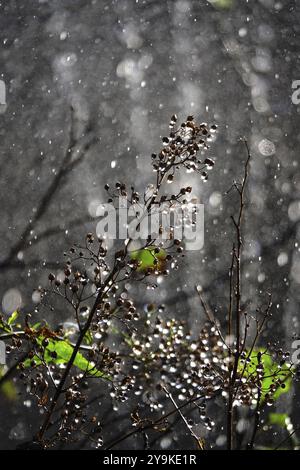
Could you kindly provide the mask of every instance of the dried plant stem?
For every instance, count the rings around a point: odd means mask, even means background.
[[[153,255],[153,265],[145,270],[139,269],[142,263],[129,255],[129,247],[134,238],[130,235],[120,250],[113,252],[114,262],[106,261],[107,249],[99,237],[99,249],[97,253],[90,247],[95,239],[92,233],[87,234],[85,247],[72,247],[70,251],[73,262],[69,260],[65,264],[63,281],[50,272],[49,278],[52,288],[50,293],[59,295],[63,299],[75,310],[74,318],[78,327],[77,339],[67,345],[72,347],[72,351],[64,361],[65,369],[58,371],[58,379],[54,380],[45,355],[49,341],[47,335],[40,346],[36,339],[39,331],[25,339],[32,339],[34,347],[30,354],[37,357],[37,363],[32,359],[31,366],[33,371],[41,364],[47,376],[51,378],[51,393],[48,393],[48,382],[38,374],[31,380],[33,391],[45,412],[42,423],[33,440],[42,447],[49,448],[54,441],[46,434],[54,422],[65,394],[65,408],[61,414],[60,424],[57,428],[57,438],[61,439],[69,424],[77,432],[83,425],[73,426],[69,419],[78,403],[86,398],[78,389],[79,383],[87,378],[87,368],[81,376],[73,375],[73,366],[77,367],[76,361],[79,350],[85,349],[85,341],[89,332],[99,328],[99,320],[105,320],[114,314],[110,307],[110,298],[114,297],[119,285],[133,278],[135,273],[143,276],[138,279],[141,283],[152,272],[156,275],[160,272],[160,268],[152,268],[158,265],[158,258]],[[152,154],[152,166],[156,174],[156,183],[147,187],[144,193],[144,199],[146,210],[142,216],[146,217],[152,214],[152,209],[163,208],[166,202],[171,208],[174,203],[186,204],[185,195],[191,193],[192,187],[181,188],[178,193],[167,195],[160,195],[160,190],[165,180],[172,183],[175,171],[180,168],[198,172],[204,181],[209,177],[204,170],[213,168],[214,163],[213,159],[198,160],[197,153],[202,149],[201,153],[210,147],[206,145],[217,126],[208,127],[205,123],[198,125],[190,115],[176,130],[174,127],[178,116],[173,115],[170,122],[170,136],[162,138],[163,146],[158,155]],[[59,170],[42,198],[35,214],[24,229],[20,239],[12,248],[6,259],[0,264],[0,268],[11,266],[17,253],[25,248],[30,234],[46,211],[54,195],[68,172],[81,162],[86,152],[95,141],[89,128],[85,128],[85,136],[77,138],[74,125],[74,114],[72,109],[69,142]],[[118,383],[119,363],[116,359],[116,353],[109,354],[109,349],[96,341],[89,356],[98,358],[114,374],[106,378],[116,377]],[[117,182],[115,191],[110,192],[107,184],[106,189],[110,194],[109,202],[113,202],[115,198],[126,197],[128,204],[133,205],[140,200],[139,194],[131,186],[131,196],[129,200],[125,184]],[[85,266],[89,261],[94,268],[93,285],[97,294],[84,292],[85,287],[91,279],[87,271],[73,271],[74,263],[80,260]],[[160,236],[165,230],[159,225],[159,233],[154,240],[149,235],[142,249],[149,250],[153,248],[155,253],[159,254],[162,246]],[[170,226],[168,234],[171,246],[179,256],[182,252],[181,241],[174,236],[174,228]],[[4,332],[6,339],[12,336],[12,343],[17,336],[20,345],[25,330],[10,333],[10,329]],[[132,302],[127,300],[127,320],[138,317]],[[165,255],[166,267],[172,258],[172,251]],[[85,312],[80,318],[80,306],[84,302],[89,304],[83,306]],[[180,408],[170,396],[175,408],[175,412],[179,413]],[[125,392],[120,388],[118,398],[125,398]],[[55,232],[51,229],[43,233],[45,237]],[[123,298],[115,300],[118,305],[123,305]],[[138,428],[145,435],[145,425]],[[56,332],[51,332],[50,338],[56,337]],[[157,423],[163,422],[166,415],[159,419]],[[167,275],[170,270],[164,269],[162,273]],[[49,362],[58,355],[54,352]],[[191,402],[201,397],[195,397]]]
[[[88,318],[79,335],[76,343],[73,349],[72,354],[67,364],[61,379],[58,385],[54,395],[50,406],[43,423],[38,433],[37,437],[38,441],[42,441],[51,419],[52,415],[55,410],[58,401],[60,396],[63,391],[63,388],[68,377],[72,367],[77,354],[78,353],[85,336],[88,331],[98,306],[106,292],[106,288],[107,288],[116,271],[116,266],[111,273],[107,278],[105,282],[103,287],[97,296],[96,300],[89,314]]]
[[[241,354],[241,295],[242,291],[241,286],[241,254],[243,241],[242,236],[242,228],[245,200],[245,192],[247,184],[249,166],[251,155],[247,142],[245,140],[245,144],[247,151],[247,158],[244,169],[244,175],[241,185],[234,183],[233,187],[235,188],[239,196],[239,210],[237,220],[233,215],[231,218],[235,227],[236,245],[233,246],[232,263],[230,274],[230,298],[229,313],[230,331],[231,333],[232,291],[232,276],[234,272],[236,277],[234,286],[235,296],[235,348],[233,369],[229,368],[228,404],[227,409],[227,449],[230,450],[233,448],[233,406],[237,380],[238,376],[238,367]]]
[[[88,332],[93,320],[96,311],[113,282],[115,282],[123,268],[122,264],[115,263],[111,272],[105,280],[101,287],[94,303],[90,311],[87,321],[81,329],[77,340],[72,352],[72,354],[67,364],[60,381],[57,387],[49,408],[47,412],[43,423],[37,435],[37,439],[39,442],[43,442],[44,436],[50,423],[53,414],[56,408],[59,399],[64,390],[64,386],[68,378],[77,354],[79,351],[86,334]],[[164,179],[166,173],[162,175],[158,171],[157,179],[157,183],[154,194],[151,198],[147,205],[147,210],[150,211],[152,206],[156,203],[156,198]],[[130,238],[124,246],[122,261],[124,261],[127,255],[129,245],[132,241]]]
[[[181,418],[189,432],[193,438],[196,442],[199,449],[204,450],[203,442],[201,438],[195,433],[185,417],[182,412],[179,408],[171,393],[170,393],[166,387],[162,387],[167,396],[171,401],[178,412]]]
[[[199,396],[190,399],[186,402],[179,406],[178,404],[176,408],[174,408],[169,412],[159,418],[153,422],[150,423],[143,427],[143,431],[150,429],[152,429],[156,426],[163,422],[168,418],[177,413],[184,408],[190,404],[191,404],[205,397]],[[132,436],[142,431],[141,430],[140,428],[132,430],[127,434],[122,436],[109,445],[105,450],[109,450],[111,449],[120,443],[126,440]]]
[[[250,441],[248,445],[248,447],[251,451],[253,448],[254,444],[259,425],[260,419],[260,404],[261,400],[262,390],[261,386],[258,386],[258,390],[257,401],[255,409],[254,424]]]
[[[197,288],[196,286],[196,291],[199,297],[201,304],[201,305],[206,316],[208,321],[215,327],[221,340],[226,347],[228,347],[230,353],[230,346],[226,344],[226,341],[219,326],[218,322],[213,313],[211,309],[206,303],[201,293],[201,291],[198,286]]]
[[[298,427],[292,431],[289,435],[280,442],[273,450],[279,450],[281,446],[287,442],[297,431],[299,431],[300,428]]]

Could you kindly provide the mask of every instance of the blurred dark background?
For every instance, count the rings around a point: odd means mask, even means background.
[[[161,136],[167,133],[170,116],[175,112],[181,120],[191,113],[200,121],[219,125],[218,138],[209,151],[217,162],[206,185],[193,175],[181,175],[181,184],[190,184],[205,206],[206,244],[201,252],[187,254],[179,271],[173,273],[155,294],[174,316],[184,316],[193,329],[202,324],[204,318],[193,286],[200,284],[217,316],[222,320],[227,299],[228,272],[233,235],[230,215],[236,211],[236,197],[225,194],[234,179],[240,178],[247,155],[240,138],[246,137],[253,155],[247,207],[243,302],[252,301],[253,308],[264,300],[267,291],[273,291],[274,315],[267,334],[270,340],[281,339],[286,349],[291,349],[293,333],[299,333],[300,265],[299,242],[300,201],[299,156],[299,105],[292,103],[293,82],[300,79],[300,4],[290,0],[163,0],[22,0],[0,1],[0,79],[5,82],[7,107],[0,113],[1,165],[0,200],[1,204],[0,291],[3,313],[7,315],[17,308],[23,313],[32,312],[38,299],[35,289],[46,282],[49,270],[61,270],[64,251],[73,243],[81,241],[87,231],[95,229],[97,205],[105,200],[104,184],[121,179],[140,190],[153,179],[149,155],[159,149]],[[21,441],[30,438],[36,418],[26,396],[9,397],[3,394],[0,398],[0,448],[13,448]],[[82,153],[66,165],[72,118],[75,123],[75,135]],[[290,410],[297,422],[297,397],[291,396],[278,406]],[[61,321],[54,315],[50,322]]]

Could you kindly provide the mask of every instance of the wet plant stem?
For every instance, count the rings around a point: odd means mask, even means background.
[[[229,364],[229,378],[228,393],[227,416],[227,449],[232,451],[234,443],[234,400],[237,390],[238,368],[241,355],[243,351],[241,348],[241,298],[242,294],[241,281],[241,265],[243,238],[242,237],[242,229],[245,200],[245,192],[247,184],[249,165],[251,156],[247,142],[245,140],[245,144],[247,151],[247,158],[244,169],[244,176],[241,184],[234,182],[233,187],[237,192],[239,196],[239,210],[237,219],[233,216],[231,217],[235,230],[236,243],[233,247],[232,258],[232,264],[230,270],[230,287],[229,322],[228,331],[231,331],[232,313],[232,276],[235,272],[235,283],[234,287],[235,299],[235,350],[233,353],[233,369]]]

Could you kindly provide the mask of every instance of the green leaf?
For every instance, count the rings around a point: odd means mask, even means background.
[[[17,390],[13,381],[9,380],[7,380],[1,385],[0,389],[4,396],[10,401],[15,401],[17,398]]]
[[[11,317],[9,317],[7,322],[9,326],[13,326],[15,323],[19,315],[18,311],[14,311],[10,316]]]
[[[289,419],[289,418],[288,414],[284,413],[270,413],[269,416],[269,423],[272,425],[277,425],[283,428],[286,428],[287,424],[287,422]]]
[[[136,260],[139,262],[138,271],[145,271],[151,269],[155,269],[162,270],[164,267],[166,256],[166,252],[162,249],[156,254],[155,251],[156,247],[148,247],[136,251],[132,251],[130,255],[132,260]],[[155,263],[157,259],[157,265]]]
[[[62,359],[67,363],[70,359],[73,352],[73,347],[65,341],[60,341],[56,342],[50,342],[48,346],[52,345],[54,350],[61,359]],[[84,371],[87,371],[93,375],[97,377],[102,377],[104,374],[96,369],[82,354],[78,352],[75,357],[74,364],[75,366]]]
[[[229,9],[233,7],[234,5],[234,0],[208,0],[212,5],[218,9]]]
[[[74,347],[66,341],[57,340],[51,339],[45,349],[43,358],[46,363],[64,364],[68,363],[72,355]],[[91,363],[79,352],[77,352],[73,364],[82,371],[87,372],[91,375],[96,377],[100,377],[104,378],[109,379],[109,376],[95,368],[95,366]],[[32,359],[27,359],[24,363],[24,367],[30,367],[33,359],[37,365],[42,364],[42,360],[37,356]],[[39,338],[38,341],[40,345],[44,338]],[[54,358],[52,354],[51,353],[56,353],[57,357]]]
[[[17,398],[17,390],[15,385],[13,381],[11,380],[5,380],[0,387],[0,391],[7,399],[11,401],[15,401]],[[5,372],[5,368],[4,366],[0,366],[0,378],[2,378]]]
[[[93,341],[93,337],[90,331],[87,331],[87,332],[84,337],[85,343],[87,345],[91,345]]]

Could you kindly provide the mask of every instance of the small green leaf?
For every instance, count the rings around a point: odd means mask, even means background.
[[[13,381],[11,380],[5,380],[0,387],[0,391],[7,399],[11,401],[15,401],[17,398],[17,390]],[[0,366],[0,378],[4,376],[5,371],[5,367],[4,366]]]
[[[229,9],[233,7],[234,5],[234,0],[208,0],[212,5],[218,9]]]
[[[4,396],[10,401],[15,401],[17,398],[17,390],[13,381],[9,380],[7,380],[1,385],[0,389]]]
[[[57,340],[51,339],[45,349],[43,358],[46,363],[64,364],[68,363],[72,355],[74,347],[66,341]],[[87,372],[91,375],[96,377],[100,377],[108,379],[110,377],[103,372],[95,368],[95,366],[91,363],[79,352],[77,352],[73,364],[82,371]],[[42,364],[42,360],[38,356],[34,356],[34,358],[25,360],[23,365],[30,368],[32,360],[34,360],[37,366],[38,365]],[[38,341],[40,345],[44,338],[39,338]],[[52,353],[55,352],[57,357],[54,358]]]
[[[90,345],[92,344],[93,340],[93,339],[92,335],[90,331],[87,331],[87,332],[84,337],[85,343],[85,344]]]
[[[166,252],[162,249],[156,254],[155,251],[156,247],[148,247],[143,249],[132,251],[130,255],[132,260],[136,260],[139,262],[138,271],[145,271],[149,269],[153,270],[155,269],[162,270],[164,267],[166,256]]]
[[[14,311],[10,316],[11,317],[9,317],[7,322],[9,326],[13,326],[15,323],[19,315],[18,311]]]
[[[71,357],[73,351],[73,347],[65,341],[58,341],[56,342],[50,342],[48,346],[53,345],[53,351],[57,352],[58,357],[62,359],[67,363]],[[102,377],[104,374],[96,369],[82,354],[78,352],[75,357],[74,364],[75,366],[84,371],[87,371],[93,375],[97,377]]]
[[[289,418],[288,414],[284,413],[270,413],[269,416],[269,423],[272,425],[277,425],[283,428],[286,428],[287,424],[287,420],[289,420]]]

